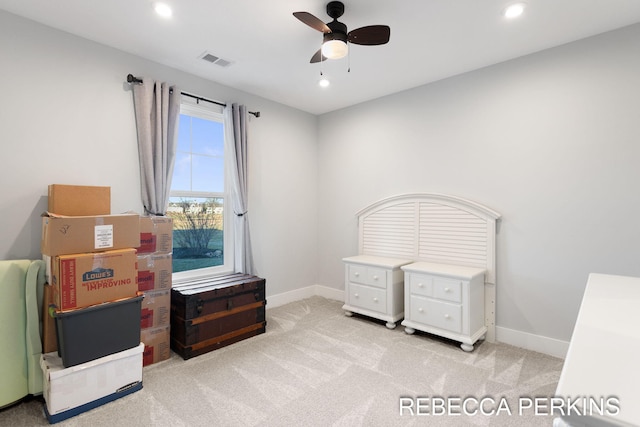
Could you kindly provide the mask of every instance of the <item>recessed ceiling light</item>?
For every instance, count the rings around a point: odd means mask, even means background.
[[[162,3],[155,3],[154,5],[154,9],[158,15],[159,15],[165,18],[168,18],[172,16],[172,11],[168,4]]]
[[[330,84],[328,77],[323,75],[319,80],[318,83],[319,86],[323,88],[327,88]]]
[[[526,3],[515,3],[510,5],[504,9],[503,14],[505,17],[510,19],[518,17],[522,15],[525,9],[526,5]]]

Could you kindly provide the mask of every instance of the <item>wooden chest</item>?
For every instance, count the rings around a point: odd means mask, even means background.
[[[265,332],[266,327],[265,310],[265,279],[251,275],[238,273],[199,281],[183,285],[174,285],[171,291],[171,348],[185,360]]]

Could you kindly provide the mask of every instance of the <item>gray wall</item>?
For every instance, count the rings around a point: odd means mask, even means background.
[[[503,215],[497,238],[497,326],[566,341],[570,337],[589,272],[640,276],[640,125],[640,24],[555,48],[321,116],[319,122],[319,249],[320,259],[319,284],[342,287],[343,269],[340,258],[357,253],[357,225],[355,213],[371,203],[393,195],[416,192],[445,193],[467,198],[491,207]]]
[[[172,81],[187,91],[215,99],[241,102],[262,113],[261,119],[251,119],[250,186],[250,213],[255,259],[259,274],[268,278],[268,295],[275,295],[317,284],[343,290],[342,257],[357,253],[356,211],[387,196],[413,192],[439,192],[469,198],[503,213],[498,234],[497,326],[566,341],[570,336],[589,272],[640,276],[640,196],[635,186],[640,182],[640,128],[638,124],[640,109],[640,24],[317,117],[215,83],[0,12],[0,130],[0,259],[39,258],[40,213],[46,209],[46,190],[49,183],[108,185],[112,187],[112,211],[141,210],[136,142],[131,93],[124,81],[127,73]]]
[[[40,215],[47,207],[47,186],[51,183],[97,185],[111,186],[112,212],[141,211],[137,146],[131,91],[125,82],[127,73],[170,81],[185,91],[218,100],[244,103],[253,111],[261,111],[261,119],[250,118],[250,193],[249,208],[256,266],[259,274],[268,279],[267,295],[278,294],[314,284],[317,277],[317,151],[317,117],[199,78],[23,19],[0,11],[0,220],[0,259],[40,258],[39,245],[41,229]]]

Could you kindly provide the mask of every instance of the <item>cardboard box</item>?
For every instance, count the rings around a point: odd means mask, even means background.
[[[78,216],[107,215],[111,214],[111,202],[110,187],[96,186],[84,186],[72,185],[52,184],[48,186],[48,211],[60,215]]]
[[[141,340],[144,344],[143,362],[143,366],[147,366],[170,358],[170,326],[162,326],[162,327],[146,329],[141,330]]]
[[[142,358],[145,345],[141,343],[136,347],[79,365],[64,369],[61,358],[55,353],[41,354],[40,363],[43,373],[43,394],[45,401],[45,412],[50,423],[55,423],[71,417],[142,389]]]
[[[138,262],[138,290],[142,292],[157,290],[166,290],[172,288],[172,254],[139,254],[137,258]]]
[[[140,223],[138,214],[127,214],[92,216],[62,216],[47,212],[43,214],[42,227],[41,252],[50,256],[102,251],[127,248],[136,248],[140,243]]]
[[[173,245],[173,223],[171,217],[151,216],[140,216],[140,239],[138,247],[139,254],[148,253],[162,253],[167,254],[172,253]]]
[[[171,297],[170,290],[162,290],[158,291],[153,291],[145,292],[143,295],[142,305],[140,319],[140,326],[142,329],[155,327],[166,326],[170,324],[170,311]]]
[[[54,294],[54,302],[59,311],[64,311],[81,308],[110,301],[136,296],[138,291],[137,278],[137,258],[135,249],[122,249],[111,251],[79,254],[61,255],[52,258],[51,275]]]

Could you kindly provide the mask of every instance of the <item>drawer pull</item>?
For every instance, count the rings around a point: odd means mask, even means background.
[[[421,313],[425,312],[423,311],[425,310],[421,307],[417,310]]]
[[[376,297],[374,297],[373,300],[374,302],[378,302],[378,298]]]
[[[359,298],[359,294],[357,293],[355,293],[354,296],[355,298]]]
[[[449,319],[450,317],[450,315],[449,314],[445,314],[444,317],[445,319]]]
[[[450,288],[446,287],[445,289],[444,287],[444,291],[448,293],[449,291],[450,293]]]
[[[359,272],[355,272],[354,275],[357,277],[359,277],[360,273],[359,275]]]
[[[374,274],[373,279],[377,281],[379,278],[376,274],[375,276]]]
[[[422,282],[421,281],[418,285],[419,288],[423,288],[424,286]]]

